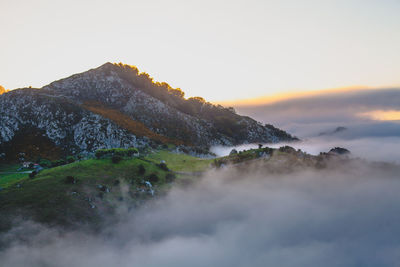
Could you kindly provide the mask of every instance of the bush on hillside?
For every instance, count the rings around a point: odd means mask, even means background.
[[[157,174],[155,173],[153,173],[149,175],[148,179],[151,183],[155,183],[159,181],[159,178]]]
[[[120,162],[122,159],[123,158],[119,155],[116,155],[112,156],[112,163],[116,164]]]
[[[71,156],[68,156],[67,158],[67,162],[70,163],[72,163],[76,161],[75,157]]]
[[[125,149],[117,148],[113,149],[111,149],[110,154],[112,154],[114,156],[118,156],[123,157],[127,155],[127,153]]]
[[[165,171],[169,171],[168,167],[167,167],[166,163],[161,163],[157,165],[159,168]]]
[[[232,155],[238,154],[238,151],[236,149],[232,149],[229,155],[231,156]]]
[[[74,184],[78,181],[72,176],[67,176],[65,180],[65,183],[68,184]]]
[[[138,174],[140,175],[144,175],[146,171],[145,167],[141,164],[138,166]]]
[[[66,164],[66,161],[62,159],[54,161],[51,163],[52,167],[54,167],[61,166]]]
[[[126,150],[127,156],[131,157],[139,154],[139,153],[138,149],[134,148],[129,148]]]
[[[95,151],[95,157],[98,159],[102,158],[106,153],[106,149],[99,149]]]
[[[38,173],[36,171],[32,171],[34,172],[29,173],[29,178],[33,179],[36,175]]]
[[[39,161],[39,165],[45,168],[50,168],[52,166],[52,162],[46,159],[42,159]]]
[[[135,148],[130,148],[126,149],[120,148],[113,148],[109,149],[100,149],[96,150],[95,155],[97,159],[103,158],[106,157],[111,157],[116,155],[122,157],[131,157],[136,155],[139,153],[137,149]]]

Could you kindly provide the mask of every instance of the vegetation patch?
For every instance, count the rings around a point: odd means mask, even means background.
[[[5,160],[8,162],[17,162],[22,159],[27,160],[36,160],[40,158],[46,158],[52,160],[58,159],[62,157],[64,153],[61,148],[57,147],[46,135],[45,132],[34,127],[27,127],[21,128],[15,135],[12,140],[2,145],[2,149],[5,153]]]
[[[0,192],[4,189],[20,181],[28,178],[29,177],[29,173],[20,173],[23,172],[28,171],[28,169],[20,169],[20,165],[14,164],[1,164],[0,167]]]
[[[177,172],[201,172],[207,170],[210,166],[214,159],[204,158],[200,158],[192,156],[185,154],[179,154],[164,150],[162,150],[155,153],[148,155],[148,159],[154,162],[154,163],[161,164],[161,161],[165,161],[166,166],[171,170]]]
[[[124,148],[113,148],[109,149],[100,149],[96,150],[95,154],[96,158],[100,159],[101,158],[105,158],[114,156],[127,157],[131,157],[140,155],[138,149],[134,148],[122,149]]]
[[[153,162],[137,158],[123,159],[117,164],[113,164],[111,159],[91,159],[43,170],[30,180],[27,173],[17,180],[14,176],[11,183],[10,179],[5,180],[1,176],[0,182],[8,184],[0,192],[0,214],[10,214],[19,210],[23,214],[27,213],[32,219],[43,223],[70,226],[77,224],[84,224],[97,225],[103,215],[112,214],[121,198],[134,206],[157,193],[164,191],[163,187],[171,180],[171,172],[163,170]],[[152,188],[146,187],[146,181],[151,182]],[[0,224],[0,228],[6,226]]]

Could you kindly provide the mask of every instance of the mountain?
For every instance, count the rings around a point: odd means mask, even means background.
[[[317,135],[321,136],[334,135],[342,132],[347,130],[347,128],[342,126],[339,126],[334,129],[335,130],[321,132]]]
[[[183,149],[195,151],[202,153],[214,145],[235,145],[244,143],[289,141],[297,139],[289,134],[270,125],[264,125],[248,117],[237,115],[233,109],[211,104],[200,97],[186,99],[181,89],[174,89],[166,83],[155,82],[148,74],[139,72],[137,68],[130,65],[106,63],[100,67],[56,81],[40,89],[26,88],[13,90],[0,96],[0,156],[7,159],[28,158],[43,156],[56,158],[61,155],[91,152],[99,148],[124,147],[139,147],[173,144]]]

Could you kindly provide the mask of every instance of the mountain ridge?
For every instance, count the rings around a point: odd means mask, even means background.
[[[13,137],[24,128],[36,129],[43,132],[57,147],[61,147],[67,153],[92,152],[99,148],[122,147],[137,146],[135,147],[153,146],[170,143],[175,145],[196,148],[200,154],[213,145],[233,145],[245,143],[289,141],[297,139],[289,134],[270,125],[263,125],[248,117],[237,115],[233,109],[211,104],[200,97],[184,98],[184,92],[178,88],[173,88],[166,83],[155,82],[147,73],[140,73],[136,67],[120,63],[116,64],[108,62],[96,68],[55,81],[39,89],[26,88],[10,91],[0,96],[0,149],[5,150],[11,146]],[[1,152],[4,158],[6,152]]]

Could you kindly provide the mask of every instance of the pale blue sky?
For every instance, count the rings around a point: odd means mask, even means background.
[[[1,47],[0,52],[0,84],[9,89],[26,86],[40,87],[50,82],[100,65],[108,61],[136,65],[139,69],[147,72],[157,80],[169,82],[173,87],[180,87],[190,96],[199,95],[213,101],[258,97],[277,93],[363,85],[372,87],[400,85],[400,1],[381,0],[293,1],[225,1],[207,0],[197,1],[181,0],[112,1],[98,0],[94,1],[20,0],[0,0]]]

